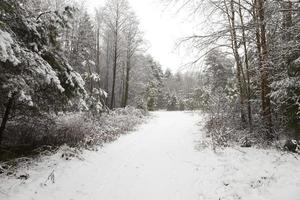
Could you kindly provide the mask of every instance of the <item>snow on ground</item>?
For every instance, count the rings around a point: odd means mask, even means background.
[[[195,113],[181,112],[155,112],[153,117],[148,123],[141,126],[137,131],[121,137],[118,141],[106,145],[97,152],[86,151],[81,155],[85,160],[74,159],[67,161],[60,159],[61,153],[45,158],[35,166],[22,170],[30,175],[29,180],[21,180],[14,178],[1,178],[0,187],[0,199],[11,200],[100,200],[219,200],[232,199],[261,200],[295,200],[300,199],[300,157],[272,150],[264,150],[252,148],[229,148],[213,152],[211,148],[200,145],[204,132],[201,127],[196,125],[202,116]],[[54,175],[47,179],[54,169]]]

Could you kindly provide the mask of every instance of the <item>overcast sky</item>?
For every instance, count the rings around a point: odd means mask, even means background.
[[[176,50],[175,45],[176,41],[180,38],[191,34],[191,26],[186,17],[176,15],[174,9],[168,9],[161,3],[157,0],[129,0],[130,5],[135,11],[140,21],[140,26],[144,34],[144,38],[148,43],[150,48],[149,48],[148,52],[161,64],[164,69],[169,68],[173,71],[176,72],[181,66],[187,62],[187,54],[181,51]],[[91,12],[94,8],[98,7],[104,4],[104,0],[86,0],[86,5]]]

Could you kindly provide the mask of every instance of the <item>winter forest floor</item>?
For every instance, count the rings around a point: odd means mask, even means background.
[[[61,158],[62,152],[58,152],[54,155],[43,157],[41,161],[32,166],[20,169],[19,174],[29,174],[29,178],[25,180],[10,176],[4,176],[0,178],[0,200],[51,200],[55,199],[60,200],[151,200],[223,200],[227,199],[272,200],[295,200],[299,199],[300,183],[300,157],[273,149],[263,149],[231,147],[214,151],[206,144],[203,115],[193,112],[154,112],[148,123],[141,125],[138,130],[123,136],[115,142],[105,145],[97,151],[85,151],[76,158],[65,160]]]

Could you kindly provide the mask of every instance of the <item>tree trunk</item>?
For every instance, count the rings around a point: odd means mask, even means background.
[[[89,63],[89,61],[87,58],[87,62],[86,60],[88,66],[87,66],[89,71],[90,79],[90,96],[94,95],[93,94],[93,88],[94,88],[93,84],[92,71],[91,67]]]
[[[110,55],[110,46],[109,37],[107,38],[106,49],[106,69],[105,84],[105,89],[107,93],[109,90],[109,70],[110,66],[109,68],[110,61],[109,63]]]
[[[118,42],[119,36],[120,26],[119,22],[120,18],[120,11],[119,4],[117,4],[116,13],[114,32],[114,47],[113,64],[113,76],[112,89],[111,94],[112,92],[111,98],[110,107],[112,110],[115,106],[115,96],[116,78],[117,67],[118,57],[118,50],[119,46]]]
[[[122,74],[120,90],[119,97],[120,95],[120,107],[124,107],[125,89],[125,81],[126,77],[124,76],[126,76],[125,72],[126,68],[126,66],[123,66],[122,69]]]
[[[115,39],[114,50],[113,67],[113,72],[112,93],[111,97],[110,108],[112,109],[114,108],[115,98],[115,91],[116,75],[117,66],[118,54],[117,56],[118,50],[118,33],[116,30],[115,35]]]
[[[97,73],[100,77],[100,70],[101,72],[100,67],[100,32],[99,28],[97,28],[97,32],[96,45],[96,67]],[[100,80],[99,81],[100,83]],[[100,84],[99,85],[100,87]]]
[[[283,41],[285,44],[285,51],[289,51],[289,42],[291,42],[292,38],[292,32],[291,34],[292,29],[291,28],[293,25],[293,14],[292,10],[293,8],[291,0],[286,2],[282,2],[281,6],[283,11],[282,10],[283,14],[282,25],[283,33],[282,37]],[[285,67],[289,72],[289,68],[293,60],[291,55],[284,53],[282,56],[283,62],[284,60],[283,67]]]
[[[282,5],[283,19],[283,24],[282,24],[284,32],[283,39],[285,41],[290,41],[291,39],[291,32],[290,28],[292,27],[292,2],[290,1],[283,1],[281,7]]]
[[[227,0],[224,0],[224,4],[226,9],[226,13],[227,15],[230,28],[231,38],[233,52],[236,63],[237,71],[237,76],[238,88],[240,96],[240,109],[241,119],[242,125],[244,125],[246,121],[246,119],[244,109],[244,104],[245,100],[243,91],[241,74],[242,72],[242,65],[240,57],[238,50],[238,45],[236,31],[235,22],[235,18],[234,1],[232,0],[230,0],[230,12],[226,1]],[[231,12],[231,16],[230,14]]]
[[[109,93],[109,78],[110,62],[109,58],[110,60],[110,45],[109,38],[110,40],[109,35],[106,42],[106,65],[105,80],[105,84],[104,88],[107,93]],[[106,105],[110,106],[108,105],[111,105],[109,103],[109,99],[107,96],[105,103],[106,101]]]
[[[0,128],[0,145],[1,145],[3,137],[4,132],[6,127],[7,122],[9,118],[10,112],[12,108],[14,99],[14,95],[11,95],[13,96],[9,98],[7,103],[6,106],[5,112],[3,116]]]
[[[260,58],[261,58],[261,90],[262,112],[263,119],[267,132],[267,136],[270,140],[271,139],[273,138],[272,133],[273,133],[272,128],[272,120],[271,107],[270,92],[271,92],[269,84],[269,80],[268,73],[269,75],[268,52],[266,34],[265,15],[264,0],[255,0],[256,11],[257,17],[257,24],[259,29],[260,35],[260,45],[261,49],[259,53],[261,54]]]
[[[239,12],[241,24],[242,30],[242,41],[244,49],[244,53],[246,70],[246,75],[247,83],[246,81],[247,87],[247,103],[248,119],[250,132],[254,131],[253,130],[252,119],[252,114],[251,97],[251,90],[250,79],[249,64],[248,53],[246,41],[245,30],[245,26],[242,11],[241,5],[241,1],[239,0]]]
[[[96,67],[97,73],[99,77],[101,76],[100,57],[101,52],[100,51],[100,29],[98,26],[97,30],[96,47]],[[100,94],[98,95],[100,100],[104,107],[105,106],[107,105],[106,98],[101,95],[103,94]],[[97,81],[98,85],[98,89],[101,90],[102,90],[101,85],[101,79],[100,79]]]
[[[125,87],[124,98],[124,102],[123,107],[126,107],[127,105],[129,91],[129,87],[130,73],[131,66],[129,65],[131,65],[130,60],[130,58],[127,58],[126,70],[126,74]]]

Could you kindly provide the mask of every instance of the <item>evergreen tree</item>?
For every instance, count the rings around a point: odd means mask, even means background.
[[[0,131],[0,141],[2,137],[8,120],[11,119],[11,113],[14,112],[13,116],[18,115],[26,115],[27,117],[45,112],[64,110],[70,105],[72,99],[77,98],[78,102],[85,96],[84,82],[81,77],[68,63],[59,49],[57,41],[58,34],[57,33],[59,28],[65,26],[64,13],[71,11],[67,7],[63,13],[55,12],[51,14],[51,20],[45,19],[41,16],[36,17],[22,6],[25,6],[18,1],[4,0],[0,0],[0,42],[1,46],[0,57],[0,113],[3,113]]]

